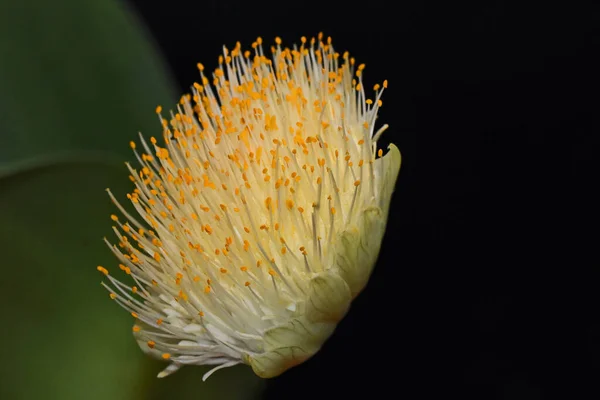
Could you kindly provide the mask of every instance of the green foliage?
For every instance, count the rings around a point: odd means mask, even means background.
[[[207,368],[189,367],[161,381],[154,376],[166,365],[143,355],[131,335],[132,317],[111,301],[100,283],[102,277],[95,268],[101,264],[115,272],[117,263],[101,239],[112,234],[109,214],[116,212],[105,191],[109,186],[120,200],[132,188],[123,162],[132,158],[128,143],[140,130],[149,136],[161,131],[154,110],[157,104],[172,105],[175,97],[169,76],[149,37],[122,2],[107,0],[37,0],[0,2],[0,251],[2,255],[0,284],[2,363],[0,367],[0,399],[158,399],[163,398],[252,399],[263,384],[244,366],[218,372],[205,383],[200,380]]]

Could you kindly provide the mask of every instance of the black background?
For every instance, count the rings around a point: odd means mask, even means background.
[[[183,94],[198,77],[196,63],[200,61],[212,70],[224,43],[231,48],[239,39],[246,47],[260,34],[269,45],[277,35],[289,45],[321,31],[331,36],[337,51],[348,51],[367,66],[364,74],[368,86],[387,78],[390,83],[378,121],[391,125],[383,140],[397,144],[403,154],[403,164],[378,265],[366,290],[354,302],[351,311],[319,353],[310,360],[267,383],[266,399],[402,398],[515,399],[600,399],[600,348],[599,281],[593,277],[600,266],[594,250],[598,243],[592,210],[599,205],[592,197],[599,182],[591,163],[598,153],[599,115],[598,67],[600,8],[590,3],[535,4],[527,2],[483,1],[474,4],[370,1],[363,3],[298,2],[284,1],[269,3],[238,0],[157,2],[133,0],[172,69]]]

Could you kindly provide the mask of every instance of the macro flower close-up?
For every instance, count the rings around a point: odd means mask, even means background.
[[[84,0],[0,0],[0,295],[2,359],[0,374],[0,400],[230,400],[447,399],[600,399],[600,331],[593,227],[600,97],[597,88],[600,9],[594,2],[486,2],[425,4],[421,1],[351,3],[331,2]]]
[[[315,38],[300,38],[298,45],[284,47],[279,37],[268,48],[259,37],[246,51],[239,42],[231,49],[224,48],[218,67],[209,75],[199,63],[200,79],[171,112],[156,108],[159,119],[155,136],[143,131],[138,142],[129,143],[139,163],[128,166],[135,188],[126,196],[134,211],[108,191],[118,210],[112,217],[116,239],[105,240],[119,261],[118,269],[100,265],[110,297],[134,317],[133,333],[142,351],[169,363],[158,377],[164,377],[186,365],[212,365],[204,380],[217,369],[247,363],[258,376],[270,379],[315,355],[349,310],[352,300],[363,290],[376,262],[385,230],[391,198],[401,163],[400,151],[393,144],[382,150],[377,141],[388,127],[376,120],[387,80],[368,88],[363,85],[364,64],[357,63],[347,52],[335,52],[331,39],[320,34]]]

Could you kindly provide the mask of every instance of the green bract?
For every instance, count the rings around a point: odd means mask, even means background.
[[[381,197],[362,210],[356,224],[348,226],[338,236],[334,246],[334,263],[323,272],[317,274],[310,280],[308,297],[298,308],[297,314],[284,324],[270,329],[264,334],[264,352],[256,356],[246,358],[246,362],[250,364],[257,375],[267,378],[277,376],[289,368],[301,363],[316,353],[333,332],[337,324],[345,315],[353,298],[365,287],[377,259],[386,224],[391,196],[399,172],[401,161],[400,151],[392,143],[389,153],[376,161],[376,171],[382,163],[383,177],[380,189]]]

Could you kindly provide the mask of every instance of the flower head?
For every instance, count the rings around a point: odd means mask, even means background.
[[[386,81],[376,86],[370,99],[362,83],[363,64],[359,65],[346,53],[339,55],[321,34],[317,39],[302,39],[300,47],[283,48],[278,37],[270,58],[264,55],[261,38],[252,44],[253,51],[243,51],[239,43],[230,51],[225,49],[210,80],[199,63],[201,83],[194,83],[191,95],[185,95],[168,119],[157,109],[163,129],[163,140],[141,138],[141,152],[131,143],[140,166],[138,170],[128,165],[135,188],[128,196],[139,216],[130,215],[108,191],[126,221],[112,215],[119,245],[108,244],[120,261],[120,269],[132,278],[130,285],[115,279],[103,266],[97,269],[107,276],[110,296],[135,317],[134,334],[143,351],[171,363],[159,376],[165,376],[184,365],[215,365],[205,377],[217,369],[241,363],[249,364],[260,377],[274,377],[314,355],[347,312],[352,299],[364,288],[377,258],[386,223],[389,203],[400,166],[400,151],[392,144],[384,157],[376,142],[387,125],[375,130],[376,119]]]

